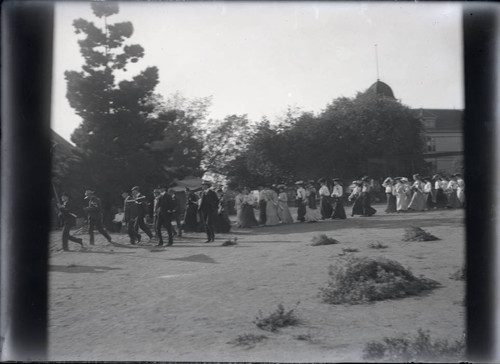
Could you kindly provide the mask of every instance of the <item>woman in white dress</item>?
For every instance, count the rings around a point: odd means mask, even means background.
[[[281,221],[282,224],[290,224],[294,222],[293,218],[290,212],[288,205],[288,197],[286,193],[286,186],[284,185],[279,185],[278,187],[279,191],[278,200],[278,216]]]
[[[237,226],[240,227],[242,226],[241,216],[243,201],[244,203],[245,197],[243,193],[242,193],[240,189],[236,189],[237,194],[235,197],[235,208],[237,216]]]
[[[397,213],[404,212],[406,212],[408,208],[407,193],[407,187],[405,183],[406,178],[402,177],[397,177],[399,178],[395,178],[396,183],[393,190],[393,193],[396,197],[396,207]]]
[[[445,193],[447,197],[447,208],[457,208],[461,207],[460,201],[458,199],[457,192],[458,186],[457,179],[455,175],[452,175],[448,184],[446,190],[445,188]]]
[[[279,225],[278,210],[278,197],[276,192],[270,188],[266,187],[264,191],[264,195],[266,200],[266,220],[265,225],[268,226]]]

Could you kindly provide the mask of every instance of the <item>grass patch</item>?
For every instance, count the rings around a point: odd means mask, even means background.
[[[220,245],[224,246],[232,246],[237,245],[237,239],[236,236],[233,240],[229,239],[225,241]]]
[[[235,340],[228,342],[228,344],[232,344],[236,346],[244,346],[248,348],[253,348],[258,343],[263,341],[267,339],[267,336],[263,335],[249,334],[242,334],[244,335],[239,335]]]
[[[294,308],[287,311],[285,310],[284,306],[280,303],[275,311],[265,317],[259,309],[259,314],[254,321],[254,322],[260,329],[272,332],[276,332],[281,328],[289,326],[296,326],[300,324],[301,320],[296,315],[295,311],[299,304],[299,301]]]
[[[359,252],[359,250],[355,248],[343,248],[342,251],[344,253],[348,253]]]
[[[431,241],[440,240],[440,239],[433,235],[418,227],[414,226],[411,226],[405,229],[405,231],[404,238],[403,236],[403,241]]]
[[[398,262],[380,257],[376,258],[368,258],[348,257],[343,265],[329,266],[329,279],[327,287],[320,288],[320,295],[324,302],[332,304],[358,304],[373,301],[378,301],[416,295],[426,290],[431,290],[441,285],[436,281],[422,277],[415,277],[410,270],[406,269]]]
[[[317,246],[326,245],[339,244],[339,241],[333,238],[329,237],[325,234],[319,234],[321,235],[314,236],[312,240],[312,246]]]
[[[372,249],[384,249],[388,248],[388,246],[381,243],[382,242],[376,241],[375,242],[371,242],[368,246]]]
[[[405,335],[398,337],[389,338],[385,337],[382,341],[373,341],[366,344],[363,353],[363,358],[369,360],[382,360],[392,362],[408,362],[423,361],[458,362],[464,359],[465,355],[465,339],[451,343],[446,340],[432,340],[428,331],[424,331],[419,329],[416,335],[412,337]]]
[[[466,270],[464,266],[453,273],[448,277],[451,279],[458,280],[462,280],[462,281],[466,280]]]

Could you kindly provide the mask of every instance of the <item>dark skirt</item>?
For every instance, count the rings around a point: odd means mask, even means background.
[[[436,192],[436,207],[439,208],[445,208],[447,204],[447,198],[443,190],[442,189],[438,189]]]
[[[363,215],[363,204],[361,196],[358,196],[354,201],[352,208],[352,211],[351,216],[358,215]]]
[[[216,226],[216,232],[219,233],[227,233],[230,231],[231,227],[231,223],[229,218],[226,212],[224,211],[223,211],[217,215]]]
[[[260,224],[264,225],[266,222],[266,217],[267,219],[266,212],[267,202],[264,200],[260,200],[259,203],[259,218]]]
[[[302,222],[305,221],[306,207],[304,203],[301,199],[298,199],[297,202],[297,220]]]
[[[197,218],[198,214],[198,206],[195,204],[188,204],[187,208],[185,213],[184,220],[183,230],[187,232],[196,232],[200,229],[198,229],[199,223]]]
[[[333,211],[331,201],[330,203],[330,198],[326,196],[322,196],[320,200],[320,210],[322,218],[325,219],[331,216]]]
[[[333,212],[331,216],[332,219],[346,219],[346,215],[342,200],[341,198],[334,198],[332,202],[332,208]]]
[[[436,204],[433,200],[433,198],[432,193],[429,193],[426,200],[426,206],[428,210],[433,209],[436,205]]]
[[[362,192],[360,196],[360,197],[362,200],[363,211],[362,215],[365,216],[371,216],[376,213],[376,210],[375,209],[371,207],[371,195],[367,192]]]
[[[255,217],[254,210],[252,206],[247,204],[243,204],[241,208],[240,221],[241,219],[241,227],[244,228],[248,228],[259,225]]]
[[[396,196],[395,196],[391,193],[386,193],[387,201],[386,209],[385,212],[388,213],[392,213],[396,212]]]

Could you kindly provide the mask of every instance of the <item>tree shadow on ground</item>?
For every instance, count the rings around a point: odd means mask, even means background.
[[[48,270],[52,272],[75,273],[103,273],[110,270],[121,270],[122,268],[111,267],[103,266],[91,266],[71,265],[50,265]]]

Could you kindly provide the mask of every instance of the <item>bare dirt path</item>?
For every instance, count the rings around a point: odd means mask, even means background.
[[[461,338],[464,330],[464,282],[450,279],[450,275],[463,267],[465,242],[464,217],[463,209],[395,215],[377,214],[371,218],[356,217],[341,221],[329,221],[247,229],[236,229],[231,233],[218,236],[215,243],[204,244],[204,234],[193,233],[175,241],[174,246],[163,249],[148,247],[119,247],[107,245],[101,236],[95,246],[82,251],[74,244],[71,252],[52,251],[50,259],[50,303],[49,352],[50,360],[230,361],[326,362],[362,360],[362,350],[368,341],[406,333],[415,334],[418,328],[430,331],[432,337],[451,340]],[[343,262],[342,248],[358,248],[357,256],[381,256],[398,261],[414,273],[440,282],[442,287],[422,296],[358,305],[330,305],[322,302],[317,293],[328,282],[328,266]],[[276,333],[260,330],[253,322],[258,313],[269,314],[281,303],[288,309],[293,307],[300,302],[296,311],[303,322],[300,326],[285,328]],[[404,229],[412,225],[418,226],[442,239],[435,242],[403,242]],[[243,334],[267,335],[267,339],[250,348],[230,343]],[[337,245],[311,247],[311,239],[322,232],[340,241]],[[220,245],[227,239],[238,237],[238,245],[225,247]],[[388,249],[370,249],[369,244],[378,241],[387,245]],[[127,244],[127,236],[115,234],[112,238],[122,243]],[[53,236],[53,247],[60,246],[60,235],[57,231]]]

